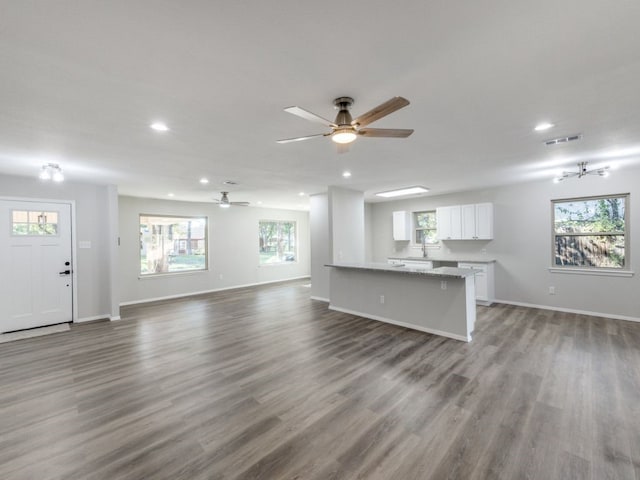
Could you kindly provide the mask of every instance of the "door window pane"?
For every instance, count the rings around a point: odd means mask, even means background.
[[[32,211],[14,210],[12,213],[12,234],[17,236],[26,235],[31,236],[54,235],[58,235],[58,212],[52,211]]]

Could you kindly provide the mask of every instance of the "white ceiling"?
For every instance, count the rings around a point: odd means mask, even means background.
[[[640,161],[640,3],[636,0],[541,0],[533,2],[488,0],[477,2],[413,0],[395,2],[372,0],[305,2],[299,0],[237,1],[112,0],[105,2],[0,0],[0,173],[35,176],[42,162],[60,162],[69,181],[118,184],[120,194],[164,198],[172,191],[178,200],[208,201],[219,196],[223,180],[235,180],[230,199],[280,207],[305,208],[309,199],[297,194],[325,191],[328,185],[345,185],[371,194],[394,187],[419,184],[432,188],[429,195],[544,178],[585,158],[595,165],[605,162],[622,167]],[[410,99],[411,105],[371,125],[380,128],[415,128],[409,139],[358,138],[346,154],[339,154],[328,137],[281,145],[274,140],[325,131],[322,126],[283,112],[283,108],[294,104],[333,119],[333,98],[346,95],[354,97],[354,117],[397,94]],[[544,139],[583,132],[583,141],[547,148]],[[164,120],[172,130],[163,134],[148,129],[150,122]],[[555,129],[541,133],[532,130],[540,120],[556,123]],[[197,183],[202,175],[212,179],[207,187]],[[340,174],[347,168],[353,177],[345,181]]]

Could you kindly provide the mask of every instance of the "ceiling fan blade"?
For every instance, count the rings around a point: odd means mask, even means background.
[[[415,131],[412,129],[386,129],[368,128],[358,130],[358,135],[368,137],[386,137],[401,138],[405,138],[411,135]]]
[[[357,125],[361,127],[365,126],[406,106],[410,104],[408,100],[402,97],[393,97],[393,98],[383,103],[354,119],[351,123],[353,126]]]
[[[286,139],[277,140],[276,142],[282,144],[295,142],[309,139],[311,138],[330,135],[330,133],[325,133],[327,134],[316,134],[305,136]]]
[[[249,206],[250,202],[230,202],[231,205],[236,206]]]
[[[293,106],[283,109],[287,112],[295,115],[310,121],[317,122],[329,127],[337,127],[337,125],[331,121],[317,115],[311,112],[296,106]]]

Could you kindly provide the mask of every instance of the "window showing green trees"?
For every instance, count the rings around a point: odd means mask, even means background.
[[[437,231],[436,210],[429,211],[415,212],[414,214],[415,236],[415,243],[418,244],[438,244]]]
[[[297,251],[296,222],[290,221],[270,221],[264,220],[259,222],[259,264],[276,264],[294,262],[296,261]]]
[[[608,268],[625,269],[625,257],[628,253],[628,235],[626,231],[628,208],[628,195],[593,197],[553,201],[554,250],[553,255],[555,266],[565,267]]]
[[[140,215],[140,275],[148,275],[203,270],[207,270],[207,219],[203,217],[182,217],[147,215]]]

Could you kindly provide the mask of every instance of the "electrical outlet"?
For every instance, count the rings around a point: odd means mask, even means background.
[[[380,299],[380,304],[384,304],[385,302],[385,297],[384,295],[380,295],[379,301]]]
[[[486,255],[487,251],[486,248],[482,248],[484,249],[481,249],[481,253],[484,255]]]
[[[551,295],[555,295],[556,291],[555,293],[555,288],[554,286],[550,286],[549,289],[548,293]]]
[[[441,288],[442,290],[446,290],[447,288],[447,281],[441,281]]]

